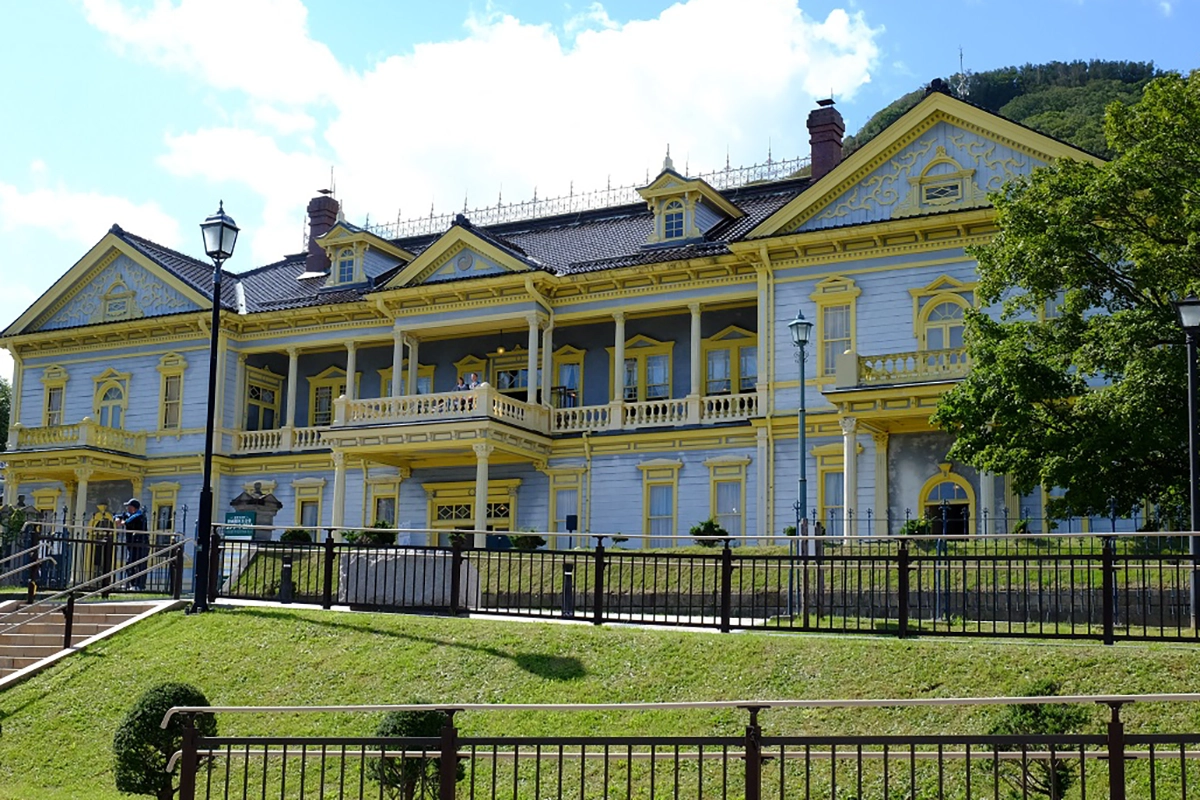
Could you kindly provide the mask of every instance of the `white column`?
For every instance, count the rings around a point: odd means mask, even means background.
[[[235,394],[233,426],[235,430],[244,430],[246,426],[246,414],[247,354],[239,353],[237,357],[237,363],[235,379]]]
[[[774,398],[769,390],[771,375],[774,369],[774,348],[770,336],[770,304],[768,274],[764,266],[757,270],[757,368],[756,391],[759,402],[759,413],[769,418],[773,412]]]
[[[14,363],[13,370],[13,377],[11,385],[10,400],[9,431],[0,431],[0,436],[5,436],[8,450],[15,449],[17,443],[16,436],[13,432],[12,426],[20,421],[21,403],[23,388],[23,360],[14,347],[10,352]]]
[[[763,426],[758,428],[756,435],[755,480],[756,492],[756,521],[755,532],[758,539],[758,544],[776,544],[773,540],[775,533],[772,520],[768,516],[768,457],[769,443],[767,427]]]
[[[81,528],[87,523],[86,517],[87,505],[88,483],[93,472],[91,468],[75,468],[77,488],[75,498],[75,524]]]
[[[542,369],[541,392],[542,405],[551,406],[553,401],[552,390],[554,385],[553,364],[553,334],[554,326],[551,320],[543,331],[542,354]]]
[[[889,491],[888,474],[888,451],[889,433],[875,430],[872,434],[875,450],[875,516],[872,533],[877,536],[892,533],[888,528],[888,495]]]
[[[624,312],[613,312],[615,323],[615,343],[613,373],[613,383],[612,402],[622,402],[624,398],[624,371],[625,349],[625,317]]]
[[[346,476],[345,463],[345,454],[339,450],[333,450],[332,455],[334,470],[333,502],[332,515],[332,527],[340,528],[344,521],[345,487]],[[341,536],[340,530],[335,536],[340,540]]]
[[[488,459],[494,449],[494,445],[485,442],[474,444],[473,448],[477,458],[475,492],[474,526],[477,532],[474,537],[474,546],[481,549],[486,547],[487,508],[488,494]]]
[[[391,397],[400,397],[402,387],[404,335],[402,331],[398,329],[394,329],[393,334],[393,355],[391,381]]]
[[[691,339],[690,390],[689,394],[697,397],[703,394],[701,387],[702,374],[701,367],[702,350],[701,341],[701,308],[699,303],[692,303],[688,306],[691,316]]]
[[[296,424],[296,403],[298,387],[298,347],[289,347],[287,351],[289,358],[287,384],[286,415],[284,419],[285,423],[283,427],[290,428]]]
[[[536,405],[538,388],[537,371],[539,363],[538,354],[538,337],[539,331],[538,318],[536,314],[529,314],[526,318],[528,325],[527,389],[527,403]]]
[[[10,469],[4,470],[4,481],[3,504],[7,506],[15,505],[16,498],[18,492],[19,476],[16,470]]]
[[[979,474],[980,487],[979,498],[979,507],[977,511],[978,521],[976,528],[980,534],[990,534],[996,531],[995,520],[996,513],[995,492],[995,474],[982,470]]]
[[[418,369],[419,365],[418,361],[419,357],[418,352],[419,344],[418,340],[414,338],[410,338],[408,342],[408,355],[409,359],[407,387],[407,395],[412,396],[418,394],[418,382],[419,374]]]
[[[847,520],[844,526],[844,535],[849,536],[857,535],[858,521],[857,494],[857,419],[852,417],[845,417],[839,421],[844,436],[843,513]]]
[[[346,395],[347,399],[352,401],[357,399],[356,392],[356,374],[357,372],[356,343],[352,341],[346,343],[347,352],[346,373]]]

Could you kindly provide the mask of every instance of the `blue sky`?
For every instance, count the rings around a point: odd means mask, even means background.
[[[300,250],[306,201],[333,176],[350,221],[391,220],[504,202],[640,182],[658,168],[668,142],[677,165],[695,172],[765,160],[808,154],[804,119],[817,98],[833,93],[852,133],[889,101],[960,64],[976,71],[1029,62],[1099,58],[1153,61],[1162,68],[1186,71],[1200,66],[1200,0],[924,0],[728,0],[569,2],[558,0],[497,0],[490,2],[383,0],[0,0],[8,31],[0,56],[6,87],[0,155],[0,230],[7,243],[0,258],[0,325],[8,325],[115,224],[193,255],[201,255],[197,224],[222,200],[245,232],[229,269],[242,271]],[[11,360],[0,350],[0,375],[11,375]]]

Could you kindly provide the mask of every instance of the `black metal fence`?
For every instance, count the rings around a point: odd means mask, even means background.
[[[183,716],[182,746],[167,771],[179,770],[179,800],[296,797],[510,800],[609,798],[744,798],[748,800],[835,798],[1080,798],[1187,800],[1200,788],[1200,733],[1143,733],[1127,731],[1121,716],[1123,705],[1152,698],[1110,697],[1106,698],[1007,698],[916,701],[823,701],[521,707],[522,711],[562,713],[649,709],[678,714],[684,708],[740,709],[746,726],[740,735],[496,736],[462,734],[460,715],[507,710],[504,706],[443,706],[441,735],[420,737],[203,736],[193,722],[200,709],[172,709]],[[1106,721],[1085,726],[1102,732],[1060,733],[877,735],[772,735],[766,724],[773,709],[795,707],[962,705],[1034,704],[1068,702],[1107,706]],[[207,709],[215,714],[313,711],[318,709]],[[431,710],[435,707],[382,707],[325,708],[323,711]]]
[[[448,547],[367,545],[333,541],[332,531],[323,543],[291,543],[214,538],[212,598],[222,597],[344,605],[364,609],[486,614],[664,625],[832,632],[1095,639],[1110,643],[1120,640],[1197,640],[1191,617],[1190,592],[1198,561],[1186,553],[1186,541],[1177,534],[839,537],[797,537],[778,547],[741,546],[727,538],[710,548],[635,550],[603,546],[569,551],[472,549],[464,536]]]

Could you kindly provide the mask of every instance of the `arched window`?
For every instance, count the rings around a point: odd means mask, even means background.
[[[97,404],[97,421],[101,426],[113,428],[122,428],[123,412],[125,400],[125,393],[122,387],[116,384],[108,384],[100,388]]]
[[[963,336],[963,327],[964,305],[949,299],[934,303],[927,313],[924,330],[925,350],[961,349],[964,345]]]
[[[920,505],[922,516],[932,521],[932,535],[964,535],[971,532],[971,521],[974,516],[975,497],[973,489],[965,478],[950,471],[950,463],[939,464],[939,473],[928,480],[922,488],[920,498]]]
[[[684,206],[680,201],[674,200],[666,204],[663,213],[663,239],[667,240],[683,238],[685,229],[684,220]]]

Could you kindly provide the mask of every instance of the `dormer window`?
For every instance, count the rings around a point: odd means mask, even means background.
[[[684,237],[685,226],[684,222],[685,212],[684,205],[680,201],[676,200],[670,202],[665,206],[663,214],[663,240],[679,239]]]
[[[355,276],[355,264],[356,260],[354,250],[350,248],[344,248],[338,254],[336,270],[336,282],[340,284],[354,282]]]

